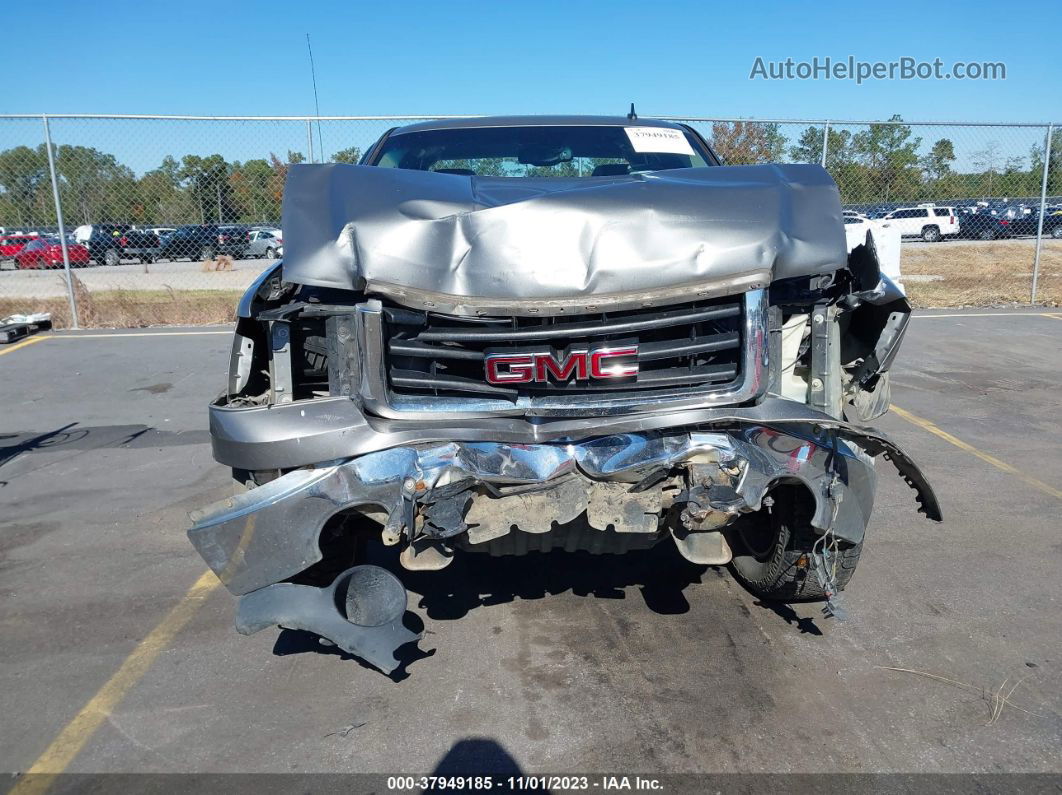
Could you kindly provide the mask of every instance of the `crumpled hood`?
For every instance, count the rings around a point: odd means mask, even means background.
[[[332,164],[291,166],[286,181],[283,210],[285,281],[385,295],[409,306],[463,314],[503,312],[553,314],[589,306],[629,307],[746,291],[782,278],[831,273],[847,261],[846,245],[837,186],[822,167],[807,165],[770,165],[693,168],[589,179],[475,177],[389,168]]]

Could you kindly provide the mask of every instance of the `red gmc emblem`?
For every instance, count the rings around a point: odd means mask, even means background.
[[[519,384],[552,380],[564,382],[573,377],[578,380],[626,378],[636,376],[639,371],[637,359],[638,345],[626,345],[621,347],[601,347],[590,349],[572,350],[566,353],[556,354],[550,351],[488,353],[485,358],[485,373],[487,382],[493,384]]]

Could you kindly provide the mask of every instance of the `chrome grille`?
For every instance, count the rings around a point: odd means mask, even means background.
[[[560,414],[647,410],[657,404],[742,402],[759,393],[763,386],[765,327],[763,291],[755,290],[746,294],[661,308],[555,316],[468,317],[436,314],[372,301],[359,307],[362,343],[368,357],[362,394],[369,407],[385,415],[435,415],[439,413]],[[483,365],[487,354],[544,349],[559,357],[573,348],[638,344],[638,375],[631,378],[594,380],[569,379],[509,385],[487,383]]]
[[[740,371],[740,333],[742,309],[740,300],[733,298],[689,305],[681,309],[594,314],[573,319],[521,317],[471,319],[391,308],[384,308],[385,333],[387,337],[388,378],[392,391],[399,394],[414,393],[438,396],[487,395],[515,401],[521,394],[560,393],[577,395],[594,392],[662,389],[732,383]],[[561,354],[577,346],[602,343],[638,345],[639,374],[629,379],[586,381],[572,379],[522,384],[517,387],[488,384],[484,376],[485,353],[515,353],[534,347]]]

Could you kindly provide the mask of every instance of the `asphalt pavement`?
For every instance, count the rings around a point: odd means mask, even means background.
[[[226,329],[64,333],[0,349],[0,690],[0,768],[12,772],[342,772],[427,773],[445,764],[544,772],[1062,772],[1062,543],[1058,518],[1062,500],[1062,312],[926,312],[914,320],[894,370],[894,412],[877,422],[919,462],[936,489],[947,519],[936,525],[919,516],[910,489],[880,460],[878,503],[859,570],[845,594],[849,620],[824,619],[815,605],[769,606],[742,589],[725,569],[692,566],[665,545],[647,553],[605,558],[557,553],[514,559],[462,559],[443,572],[402,576],[410,590],[410,609],[428,630],[404,669],[391,679],[301,633],[271,629],[246,638],[233,630],[234,599],[213,583],[186,538],[187,512],[232,492],[228,472],[210,458],[205,405],[224,383],[230,337]]]

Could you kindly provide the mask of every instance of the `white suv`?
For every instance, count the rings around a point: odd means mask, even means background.
[[[926,242],[936,242],[945,237],[952,237],[959,234],[960,223],[953,207],[924,205],[910,208],[899,208],[886,215],[882,220],[897,228],[903,237],[919,237]]]

